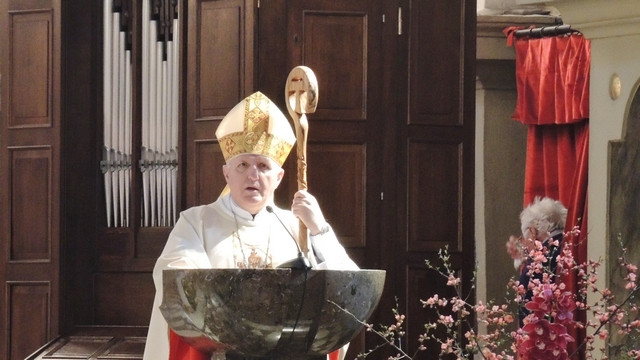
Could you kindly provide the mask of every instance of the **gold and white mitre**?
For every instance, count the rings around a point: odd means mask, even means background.
[[[254,154],[270,157],[282,167],[296,140],[295,135],[286,117],[274,103],[266,96],[260,92],[255,92],[247,97],[235,106],[222,120],[216,131],[217,138],[224,157],[227,162],[234,157],[241,154]]]

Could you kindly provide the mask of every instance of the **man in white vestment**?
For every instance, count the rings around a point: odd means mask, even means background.
[[[303,222],[308,230],[309,252],[305,254],[314,268],[353,270],[359,268],[349,257],[326,220],[315,198],[306,191],[298,191],[294,196],[290,210],[278,208],[274,203],[274,192],[285,174],[282,166],[295,142],[295,136],[286,117],[263,93],[256,92],[243,100],[230,111],[221,122],[216,133],[226,163],[222,169],[228,188],[214,203],[190,208],[181,213],[153,270],[153,275],[156,291],[144,356],[144,360],[168,360],[170,352],[169,328],[159,309],[162,302],[162,270],[174,268],[274,268],[281,264],[298,257],[298,249],[290,236],[298,237],[299,221]],[[194,357],[174,355],[175,351],[171,348],[172,360],[190,360]],[[346,347],[340,350],[339,359],[344,357]],[[278,221],[278,216],[286,226]]]

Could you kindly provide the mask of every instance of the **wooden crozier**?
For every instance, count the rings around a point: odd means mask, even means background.
[[[307,154],[308,123],[306,114],[310,114],[315,112],[317,106],[318,94],[318,89],[317,80],[313,71],[309,68],[305,66],[297,66],[291,70],[287,79],[285,87],[285,98],[288,111],[294,123],[295,127],[297,147],[297,174],[298,190],[305,190],[308,188],[307,181]],[[299,244],[304,254],[308,254],[307,233],[307,229],[304,223],[300,220],[299,229]]]

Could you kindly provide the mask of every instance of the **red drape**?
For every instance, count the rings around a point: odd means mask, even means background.
[[[512,27],[504,30],[508,37],[508,44],[514,44],[516,52],[516,81],[518,98],[513,118],[525,124],[543,125],[548,124],[567,124],[581,122],[589,117],[589,78],[590,56],[590,42],[581,35],[561,36],[534,39],[524,38],[514,38],[514,33],[518,28]]]
[[[176,334],[170,330],[170,351],[169,360],[210,360],[210,356],[197,350],[185,342]]]
[[[534,39],[513,37],[514,32],[519,28],[506,28],[507,44],[516,46],[516,76],[518,97],[513,119],[528,125],[527,152],[526,159],[524,205],[531,203],[536,196],[548,196],[561,201],[568,209],[566,231],[578,225],[585,230],[578,236],[565,240],[571,243],[575,260],[580,263],[587,260],[586,228],[587,222],[587,176],[588,170],[590,42],[581,35],[560,36]],[[569,349],[570,354],[584,338],[584,334],[572,328],[571,334],[576,340]],[[577,291],[577,279],[573,276],[563,279],[569,290]],[[584,314],[577,314],[579,320],[584,320]],[[572,359],[582,358],[580,353]]]
[[[210,356],[197,350],[185,342],[176,334],[170,330],[170,351],[169,360],[209,360]],[[329,354],[328,360],[339,360],[339,349]]]

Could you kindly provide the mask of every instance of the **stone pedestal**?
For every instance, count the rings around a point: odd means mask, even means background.
[[[363,324],[375,309],[381,296],[386,272],[379,270],[360,270],[352,271],[285,269],[187,269],[181,270],[165,270],[163,274],[163,303],[160,309],[171,329],[193,346],[207,353],[224,353],[227,359],[236,360],[242,359],[317,360],[348,343],[363,329]]]

